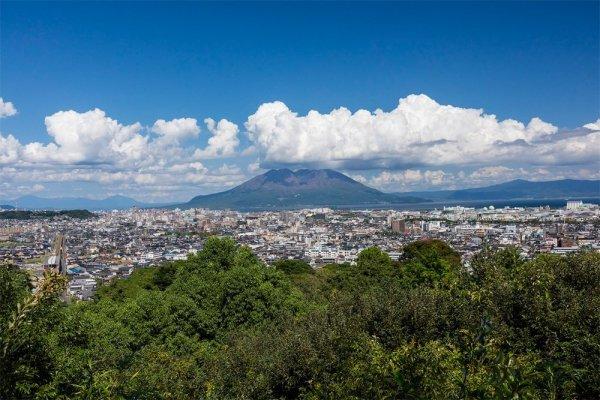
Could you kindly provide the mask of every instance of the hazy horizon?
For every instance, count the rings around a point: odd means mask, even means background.
[[[94,197],[86,196],[68,196],[48,197],[36,194],[23,195],[15,198],[0,198],[0,203],[13,203],[21,198],[29,197],[52,200],[73,199],[81,199],[97,201],[115,198],[123,198],[135,200],[137,202],[149,205],[164,205],[177,204],[186,202],[191,199],[185,199],[180,201],[160,202],[147,202],[135,197],[125,195],[120,193],[118,193],[108,196],[98,196]],[[474,186],[438,189],[431,189],[408,191],[388,191],[382,190],[383,193],[412,194],[415,193],[434,193],[442,191],[450,191],[470,189],[484,188],[498,184],[513,182],[521,179],[513,179],[508,181],[499,182],[495,184],[482,186]],[[208,193],[206,195],[220,193],[232,189],[240,185],[237,184],[218,191]],[[571,179],[561,179],[557,180],[541,180],[537,181],[529,180],[524,180],[527,182],[550,182],[566,180],[573,180]],[[264,172],[248,179],[249,180],[239,183],[242,184],[258,176],[264,175],[267,171]],[[583,179],[583,181],[600,182],[598,179]],[[285,168],[281,169],[288,169],[295,172],[301,169]],[[582,198],[591,199],[596,198],[585,196]],[[481,202],[481,200],[473,200],[476,202]],[[279,169],[273,169],[269,171],[274,171]],[[366,181],[365,185],[370,187]],[[600,191],[597,196],[600,198]],[[563,198],[558,196],[556,199]],[[504,200],[502,199],[494,199],[497,200]],[[569,196],[562,196],[566,198]]]

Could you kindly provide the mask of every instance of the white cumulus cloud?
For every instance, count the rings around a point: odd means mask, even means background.
[[[200,132],[200,129],[197,124],[197,120],[193,118],[181,118],[168,121],[161,119],[157,120],[152,127],[151,130],[169,140],[179,141],[190,138],[196,138]]]
[[[18,140],[13,136],[9,134],[6,138],[0,133],[0,165],[7,164],[11,164],[16,163],[19,159],[20,152],[21,150],[21,146]]]
[[[600,129],[600,118],[594,122],[583,125],[583,127],[593,131],[599,131]]]
[[[313,110],[301,117],[281,102],[264,103],[250,116],[245,124],[249,137],[265,165],[313,165],[360,169],[383,168],[409,168],[414,166],[484,165],[501,162],[559,163],[580,163],[592,160],[597,156],[593,146],[598,144],[600,132],[592,132],[583,136],[554,139],[558,127],[534,117],[526,124],[512,119],[500,120],[494,115],[484,113],[482,109],[472,109],[439,104],[427,96],[422,94],[400,99],[397,107],[388,112],[378,109],[373,112],[362,110],[354,112],[342,107],[325,114]]]
[[[106,116],[105,112],[99,109],[95,109],[81,114],[73,110],[67,111],[61,111],[45,118],[47,132],[53,138],[53,142],[46,145],[36,142],[25,145],[22,150],[24,160],[32,162],[79,163],[123,163],[143,159],[148,143],[148,138],[140,135],[141,126],[138,122],[131,125],[123,125]]]
[[[11,101],[4,101],[2,97],[0,97],[0,118],[3,118],[13,116],[17,114],[17,110]]]
[[[237,125],[223,119],[217,123],[210,119],[206,121],[211,135],[204,150],[196,143],[183,142],[187,139],[199,137],[200,129],[195,118],[182,118],[170,120],[158,119],[150,129],[153,134],[146,132],[140,123],[123,124],[107,115],[103,110],[94,109],[86,112],[61,111],[44,118],[50,143],[34,142],[21,144],[13,135],[0,135],[0,182],[12,185],[28,182],[33,185],[48,182],[68,183],[83,182],[96,183],[110,188],[112,193],[120,187],[124,190],[140,192],[146,190],[156,196],[162,189],[185,196],[181,193],[198,194],[198,187],[230,186],[243,180],[246,176],[237,165],[225,164],[218,168],[204,166],[202,158],[215,159],[234,155],[239,144]],[[5,191],[6,195],[21,193],[16,190]]]
[[[397,107],[388,112],[359,110],[355,112],[340,108],[324,114],[313,110],[302,116],[292,111],[282,102],[264,103],[245,123],[250,143],[240,152],[239,126],[225,119],[217,121],[211,118],[204,119],[209,135],[203,148],[196,139],[203,136],[195,118],[157,119],[149,129],[138,122],[121,123],[97,108],[86,112],[61,111],[45,118],[47,141],[21,143],[15,135],[0,133],[0,191],[6,196],[15,196],[36,189],[51,191],[55,183],[75,187],[82,182],[99,185],[108,192],[147,193],[155,198],[173,193],[181,200],[192,194],[230,187],[269,167],[278,166],[330,167],[350,171],[352,176],[364,183],[389,191],[399,191],[480,186],[518,178],[537,180],[559,179],[564,177],[598,179],[600,159],[600,119],[572,131],[560,130],[555,126],[535,117],[526,124],[512,119],[501,120],[478,109],[470,109],[439,104],[425,95],[412,95],[400,100]],[[252,155],[253,160],[241,165],[239,160],[216,167],[214,159],[238,156],[241,160]],[[12,103],[1,101],[0,108],[5,115],[17,113]]]
[[[207,118],[203,121],[206,123],[208,129],[212,135],[208,140],[208,144],[205,149],[196,151],[196,155],[201,158],[231,157],[236,154],[236,150],[239,144],[238,134],[239,130],[237,125],[225,119],[221,119],[218,123],[211,118]]]

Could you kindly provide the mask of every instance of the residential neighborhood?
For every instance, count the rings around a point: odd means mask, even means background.
[[[60,233],[65,236],[67,273],[70,277],[69,294],[81,299],[91,298],[98,284],[129,276],[134,269],[158,265],[165,262],[186,259],[189,254],[201,250],[206,237],[213,235],[230,236],[240,244],[249,246],[265,263],[270,264],[279,259],[303,259],[315,268],[331,263],[354,263],[359,252],[367,247],[376,246],[387,252],[393,260],[399,259],[404,244],[423,239],[442,239],[458,251],[467,264],[472,256],[487,245],[497,249],[514,245],[526,259],[540,253],[564,254],[582,249],[600,251],[600,206],[571,200],[562,208],[539,207],[473,208],[458,206],[429,210],[336,210],[328,208],[305,209],[294,211],[253,212],[219,211],[203,209],[139,209],[99,212],[93,218],[81,219],[66,217],[26,220],[0,220],[0,261],[13,263],[37,276],[42,276],[44,265],[51,255],[53,239]]]

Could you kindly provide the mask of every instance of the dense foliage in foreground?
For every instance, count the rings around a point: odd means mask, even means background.
[[[0,399],[8,399],[386,399],[599,399],[600,391],[600,254],[582,253],[566,257],[545,255],[524,262],[515,250],[483,251],[466,270],[453,250],[440,241],[415,242],[405,248],[401,262],[394,262],[376,247],[362,251],[356,265],[330,265],[315,271],[298,261],[282,261],[268,268],[247,249],[228,239],[209,238],[203,250],[186,261],[136,271],[131,278],[100,288],[96,301],[62,304],[57,298],[64,283],[59,276],[48,276],[42,288],[31,295],[25,275],[8,267],[0,268]]]

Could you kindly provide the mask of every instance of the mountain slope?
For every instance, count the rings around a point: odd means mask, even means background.
[[[320,170],[313,170],[303,169],[294,172],[288,169],[271,170],[248,181],[230,190],[209,195],[197,196],[181,207],[188,208],[197,207],[222,209],[226,208],[239,209],[269,209],[318,206],[383,205],[420,202],[424,199],[408,196],[400,196],[382,192],[364,185],[338,172],[326,169]]]
[[[545,181],[535,182],[518,179],[511,181],[485,187],[456,190],[428,191],[397,193],[399,195],[408,195],[417,196],[437,201],[442,200],[499,200],[522,199],[578,198],[595,198],[600,197],[600,180],[577,180],[567,179],[551,181]]]

